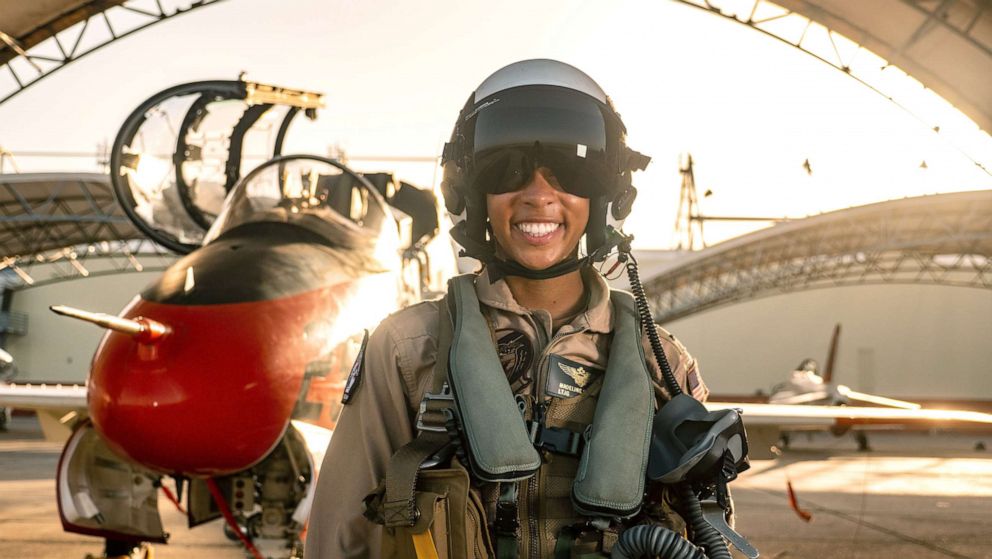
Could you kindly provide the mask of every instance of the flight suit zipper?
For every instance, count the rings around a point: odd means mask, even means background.
[[[533,420],[543,425],[548,408],[554,403],[553,397],[550,403],[545,400],[544,387],[547,383],[547,363],[550,355],[550,351],[555,344],[565,337],[583,332],[585,328],[565,332],[566,325],[548,339],[548,334],[541,323],[532,316],[528,317],[538,336],[539,341],[544,345],[538,364],[533,389],[535,402]],[[538,515],[539,509],[540,481],[541,469],[528,480],[527,491],[529,540],[529,559],[540,559],[541,540]]]
[[[528,539],[528,559],[540,559],[540,545],[539,522],[538,517],[540,482],[539,477],[541,472],[540,467],[528,481],[527,485]],[[550,344],[543,325],[531,315],[528,317],[543,349],[541,355],[536,372],[534,384],[532,388],[534,400],[532,420],[539,423],[543,423],[545,406],[544,397],[541,387],[545,382],[544,364],[547,348]]]

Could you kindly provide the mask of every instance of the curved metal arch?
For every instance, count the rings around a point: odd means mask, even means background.
[[[699,9],[746,26],[767,36],[787,44],[840,71],[888,100],[930,129],[987,174],[992,175],[992,107],[986,99],[975,99],[961,93],[955,85],[927,70],[900,53],[906,48],[888,48],[886,55],[872,50],[869,46],[881,50],[885,43],[864,28],[829,12],[808,0],[748,0],[734,2],[730,0],[673,0],[681,4]],[[952,30],[951,34],[958,36],[988,56],[992,72],[992,49],[975,40],[971,34],[974,24],[963,30],[954,28],[932,12],[928,12],[911,0],[897,0],[926,14],[925,21],[913,35],[917,36],[925,32],[928,26],[938,25]],[[900,90],[929,90],[962,112],[959,119],[946,115],[936,119],[927,114],[925,107]],[[779,24],[790,19],[802,24],[801,32],[789,36]],[[984,14],[986,0],[980,0],[975,21]],[[958,0],[946,0],[937,11],[946,10],[945,5],[954,4]],[[854,45],[853,52],[844,52],[843,45]],[[840,26],[847,34],[835,30],[832,25]],[[881,66],[873,65],[874,59],[881,61]]]
[[[705,310],[733,303],[787,292],[838,286],[873,284],[927,284],[992,289],[992,191],[977,191],[909,198],[842,210],[776,226],[725,242],[696,253],[647,282],[645,288],[659,322],[667,322]]]
[[[178,3],[168,10],[160,0],[152,4],[135,0],[101,0],[86,3],[56,17],[21,37],[11,37],[0,32],[0,71],[4,68],[14,80],[15,88],[0,98],[0,105],[69,64],[114,42],[153,25],[206,6],[214,4],[223,0],[192,0]],[[101,31],[110,36],[84,51],[80,51],[80,46],[86,43],[86,39]],[[58,52],[57,56],[44,55],[39,52],[45,41],[49,38],[53,40]],[[35,73],[29,75],[19,74],[11,62],[24,60]],[[81,22],[81,26],[77,33],[75,27]]]

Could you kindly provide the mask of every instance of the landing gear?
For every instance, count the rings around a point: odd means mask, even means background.
[[[857,443],[859,452],[868,452],[872,450],[867,435],[862,431],[857,431],[853,434]]]
[[[154,559],[154,554],[153,549],[149,543],[138,543],[120,540],[106,539],[105,541],[104,554],[97,556],[88,553],[85,559]]]

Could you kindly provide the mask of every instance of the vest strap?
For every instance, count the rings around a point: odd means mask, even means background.
[[[518,515],[518,482],[505,482],[500,484],[500,493],[496,508],[496,512],[493,527],[496,543],[496,551],[497,559],[516,559],[518,555],[519,522]]]
[[[413,527],[421,513],[416,507],[415,493],[417,477],[422,463],[450,442],[447,433],[424,431],[412,441],[398,450],[389,461],[385,483],[385,495],[383,505],[383,518],[385,527]]]

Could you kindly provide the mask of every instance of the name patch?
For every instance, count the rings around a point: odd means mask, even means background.
[[[549,358],[547,382],[545,390],[545,395],[561,398],[570,398],[582,394],[585,390],[599,375],[603,374],[603,370],[583,364],[552,354]]]

